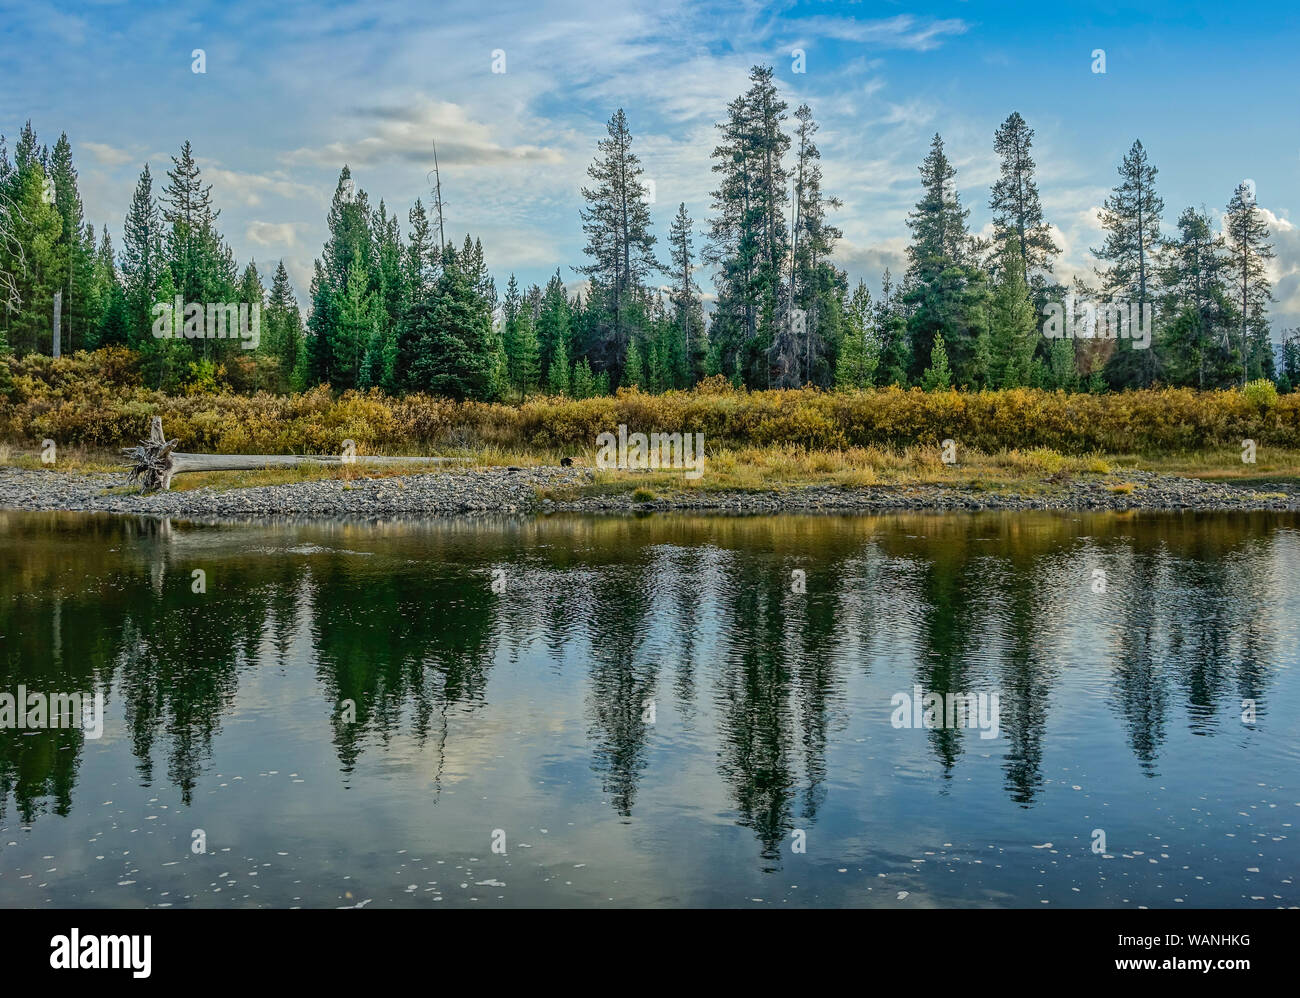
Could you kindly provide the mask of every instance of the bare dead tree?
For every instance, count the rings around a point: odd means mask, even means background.
[[[141,493],[169,489],[174,476],[183,472],[206,471],[257,470],[274,467],[292,467],[307,464],[344,464],[353,462],[371,464],[436,464],[467,463],[469,458],[338,454],[334,455],[239,455],[182,453],[174,450],[180,440],[165,438],[160,415],[151,418],[149,437],[133,448],[124,448],[123,453],[133,461],[128,478],[131,484],[141,483]]]
[[[7,195],[0,190],[0,307],[9,312],[16,312],[23,304],[18,285],[18,277],[26,272],[26,262],[23,246],[17,234],[18,222],[24,218],[18,205]],[[17,272],[11,272],[5,265],[6,258],[11,258],[17,263]]]
[[[441,263],[445,248],[444,219],[443,213],[444,203],[441,193],[440,176],[436,148],[436,140],[433,140],[433,153],[435,164],[434,170],[432,171],[434,180],[434,196],[438,219],[440,244],[439,262]]]

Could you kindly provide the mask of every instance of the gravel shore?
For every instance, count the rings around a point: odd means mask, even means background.
[[[632,493],[638,483],[630,475],[627,493],[587,497],[561,502],[538,498],[538,490],[557,490],[591,481],[591,471],[583,468],[482,468],[350,481],[328,480],[218,491],[210,488],[145,495],[104,493],[127,485],[125,473],[77,474],[0,466],[0,509],[88,511],[201,518],[294,515],[380,519],[392,516],[554,512],[616,512],[682,509],[735,513],[844,512],[921,509],[944,510],[1300,510],[1300,483],[1270,484],[1265,490],[1136,471],[1052,482],[1041,495],[994,494],[975,489],[933,485],[888,486],[848,489],[835,486],[814,486],[745,493],[712,492],[635,501]],[[1133,483],[1132,492],[1112,490],[1121,483]]]

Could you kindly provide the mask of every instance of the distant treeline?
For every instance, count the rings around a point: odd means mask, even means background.
[[[1042,211],[1032,155],[1033,130],[1013,112],[993,136],[1002,171],[990,191],[994,239],[975,238],[938,134],[920,167],[920,196],[909,218],[908,268],[898,284],[887,269],[876,297],[834,264],[839,200],[823,190],[816,122],[807,104],[790,113],[767,66],[752,69],[749,89],[727,105],[712,158],[716,181],[700,251],[692,211],[680,204],[661,251],[650,221],[649,192],[624,110],[612,114],[582,190],[586,289],[570,298],[561,269],[543,287],[522,288],[512,274],[500,296],[478,239],[443,243],[444,220],[416,200],[404,231],[383,200],[375,207],[343,166],[328,215],[328,239],[315,263],[306,322],[281,260],[268,292],[254,262],[239,269],[187,140],[158,192],[148,164],[141,173],[116,252],[108,231],[87,224],[66,134],[49,151],[26,124],[11,158],[0,141],[0,351],[49,352],[53,295],[61,290],[64,350],[119,345],[138,351],[148,385],[163,390],[301,391],[326,383],[335,391],[379,387],[392,396],[417,391],[459,399],[520,400],[537,393],[586,398],[633,386],[651,392],[688,388],[711,376],[750,388],[898,386],[1061,389],[1072,392],[1169,385],[1211,389],[1269,378],[1285,393],[1300,383],[1300,333],[1285,334],[1280,366],[1269,337],[1269,234],[1249,184],[1242,183],[1228,199],[1221,234],[1206,209],[1186,208],[1166,232],[1156,170],[1137,141],[1119,165],[1119,181],[1104,205],[1096,282],[1062,286],[1052,275],[1059,251]],[[1147,350],[1125,338],[1047,339],[1041,335],[1043,309],[1067,296],[1155,309],[1153,340]],[[261,337],[257,350],[242,350],[237,339],[157,339],[151,331],[155,303],[260,303]],[[715,305],[706,321],[696,277],[703,267],[714,273]]]

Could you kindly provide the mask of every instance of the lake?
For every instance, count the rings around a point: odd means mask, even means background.
[[[0,694],[103,696],[102,731],[65,727],[0,727],[0,905],[31,907],[471,906],[1274,907],[1300,904],[1300,518],[1293,514],[934,514],[738,517],[680,515],[210,524],[86,514],[0,512]]]

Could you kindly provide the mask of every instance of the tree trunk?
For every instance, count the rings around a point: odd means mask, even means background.
[[[200,471],[255,470],[271,467],[292,467],[305,464],[347,464],[357,462],[372,464],[435,464],[468,462],[468,458],[335,455],[248,455],[192,454],[173,451],[179,440],[166,441],[162,430],[161,417],[155,416],[151,419],[150,436],[136,447],[122,449],[125,455],[136,460],[128,477],[132,483],[140,481],[142,493],[170,489],[171,480],[177,473]]]

